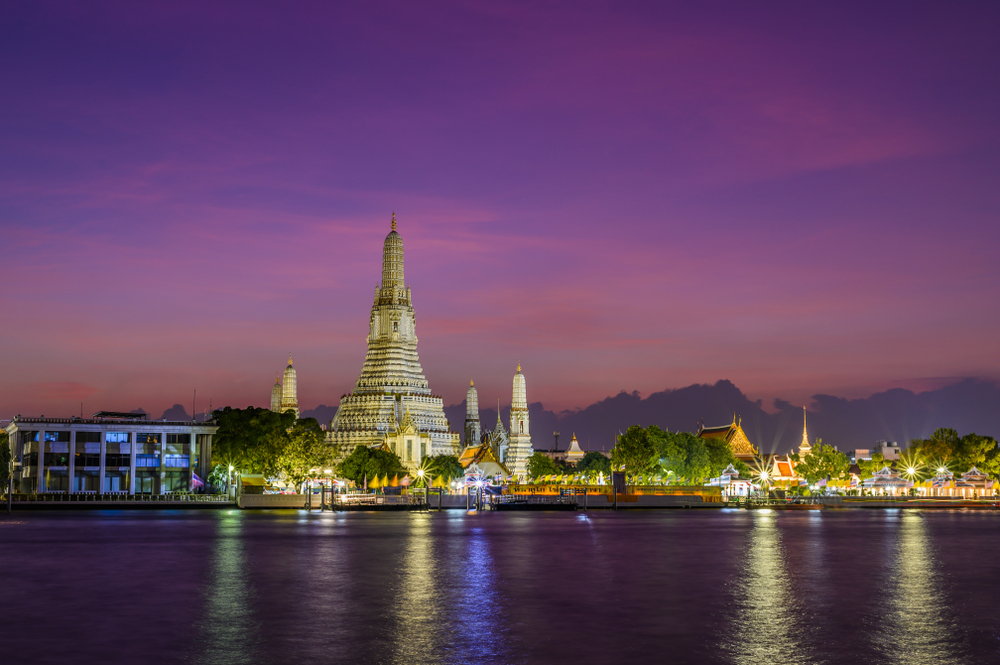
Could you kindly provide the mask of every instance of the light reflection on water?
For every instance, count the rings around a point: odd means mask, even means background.
[[[259,624],[254,615],[254,594],[252,585],[249,579],[248,562],[242,537],[243,515],[238,511],[230,511],[220,516],[215,526],[216,540],[212,558],[210,578],[205,600],[205,617],[202,626],[204,633],[204,648],[198,659],[206,663],[232,663],[251,662],[257,650]]]
[[[902,511],[898,524],[898,536],[896,558],[893,566],[894,592],[891,601],[891,623],[885,627],[892,637],[890,651],[886,654],[893,662],[907,664],[952,663],[959,660],[957,636],[960,629],[949,617],[948,599],[942,589],[942,581],[924,515],[915,511]]]
[[[743,556],[745,563],[737,582],[730,629],[726,647],[733,663],[762,663],[801,662],[802,655],[798,635],[802,629],[797,619],[797,605],[791,589],[777,517],[773,511],[753,511],[753,524]]]
[[[437,564],[433,551],[430,516],[425,513],[412,515],[408,525],[408,532],[404,546],[401,574],[401,590],[397,600],[397,630],[394,635],[392,661],[397,663],[436,662],[439,655],[439,635],[443,615],[439,601],[440,595],[436,585],[435,568]]]
[[[24,515],[4,525],[0,539],[0,588],[14,601],[0,626],[3,662],[198,663],[551,663],[686,662],[709,663],[1000,663],[993,603],[1000,578],[1000,513],[833,511],[817,513],[737,511],[594,511],[586,515],[557,513],[305,514],[292,511],[212,512],[183,513]]]

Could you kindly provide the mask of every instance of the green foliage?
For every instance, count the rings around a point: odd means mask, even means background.
[[[798,453],[794,453],[789,456],[796,464],[795,470],[798,475],[804,478],[809,484],[813,484],[823,479],[838,480],[845,478],[850,467],[850,463],[846,455],[838,451],[834,447],[817,442],[810,454],[801,459]]]
[[[228,489],[229,479],[229,475],[228,466],[221,464],[216,464],[210,473],[207,479],[209,485],[217,489]]]
[[[0,484],[2,484],[1,492],[6,492],[9,477],[12,458],[12,454],[11,447],[8,442],[8,436],[6,431],[0,430]]]
[[[1000,451],[994,438],[971,433],[960,437],[955,429],[939,428],[927,439],[911,441],[906,453],[932,467],[929,472],[933,474],[938,466],[944,466],[954,473],[958,474],[966,472],[973,466],[994,477],[1000,474]]]
[[[879,453],[874,453],[870,460],[858,460],[857,463],[861,472],[861,479],[864,480],[872,477],[874,473],[880,470],[886,466],[883,454]]]
[[[291,429],[285,433],[275,465],[276,471],[292,484],[297,487],[310,477],[310,470],[330,467],[333,463],[333,454],[331,448],[326,444],[325,435],[315,418],[297,419]]]
[[[464,476],[464,469],[460,463],[457,456],[451,455],[437,455],[427,458],[425,467],[433,478],[443,477],[445,481],[450,481]]]
[[[594,473],[592,474],[602,473],[606,476],[610,475],[611,467],[611,462],[609,458],[602,453],[592,451],[585,454],[583,458],[578,462],[575,468],[575,473]]]
[[[638,426],[630,426],[625,433],[619,436],[611,456],[612,467],[624,470],[627,477],[633,477],[651,472],[655,468],[657,450],[646,430]]]
[[[227,466],[231,465],[240,473],[257,473],[272,476],[277,474],[279,456],[288,440],[288,432],[297,421],[293,412],[277,414],[267,409],[251,407],[240,409],[226,408],[212,412],[220,426],[213,440],[213,459]]]
[[[537,478],[544,475],[557,474],[562,472],[559,466],[549,457],[540,452],[536,452],[527,460],[527,473],[529,478]]]
[[[392,452],[360,445],[339,465],[337,471],[340,476],[352,480],[360,486],[366,479],[370,481],[376,477],[393,476],[404,472],[404,468],[399,457]]]

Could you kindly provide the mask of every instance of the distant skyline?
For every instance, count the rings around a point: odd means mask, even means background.
[[[585,4],[367,3],[362,6],[171,3],[157,6],[99,2],[80,5],[13,4],[0,23],[0,58],[6,81],[0,137],[1,348],[0,419],[20,413],[53,416],[141,408],[156,415],[198,392],[198,405],[267,406],[275,375],[293,352],[302,409],[334,404],[353,387],[364,359],[367,323],[390,214],[396,211],[416,313],[420,358],[431,387],[449,405],[461,403],[472,377],[484,407],[509,404],[515,365],[524,366],[529,400],[555,412],[587,406],[623,391],[651,393],[727,379],[770,412],[775,398],[804,406],[817,393],[856,399],[889,389],[934,390],[968,377],[1000,380],[1000,131],[999,127],[1000,9],[997,5],[725,3],[690,6]]]

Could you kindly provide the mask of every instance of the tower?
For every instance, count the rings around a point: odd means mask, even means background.
[[[343,396],[328,435],[328,441],[336,446],[340,457],[348,455],[359,445],[378,445],[403,417],[408,408],[416,432],[430,436],[431,446],[428,455],[459,454],[460,434],[452,431],[444,412],[442,398],[432,394],[419,361],[415,328],[415,317],[410,288],[405,285],[403,243],[393,214],[390,231],[383,242],[382,285],[376,289],[370,315],[366,358],[353,392]]]
[[[800,444],[799,451],[800,459],[811,453],[811,447],[809,443],[806,425],[806,407],[803,407],[803,431],[802,440]]]
[[[470,380],[470,386],[467,392],[465,428],[465,446],[479,445],[481,437],[481,429],[478,402],[478,395],[472,380]]]
[[[293,361],[290,353],[287,367],[284,372],[284,379],[281,391],[281,412],[293,411],[298,418],[299,410],[297,399],[297,382],[296,371],[293,366]]]
[[[282,401],[282,386],[280,380],[280,376],[276,376],[276,381],[272,389],[270,410],[277,413],[281,411]]]
[[[527,474],[526,465],[533,452],[530,436],[529,425],[529,416],[527,407],[525,378],[521,371],[519,363],[513,379],[513,389],[510,419],[510,446],[508,452],[509,463],[506,463],[516,478],[523,479]]]

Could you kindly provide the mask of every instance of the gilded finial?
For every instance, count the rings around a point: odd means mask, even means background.
[[[290,351],[288,365],[291,366],[293,365],[292,355]]]
[[[395,214],[393,211],[392,215],[391,228],[394,232],[396,229],[396,221]]]
[[[472,379],[470,379],[470,387],[473,387],[474,385],[474,383]]]
[[[517,372],[520,373],[521,371],[521,367],[519,362],[518,361],[517,368]]]

